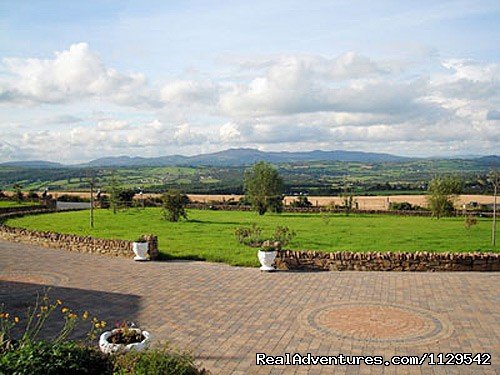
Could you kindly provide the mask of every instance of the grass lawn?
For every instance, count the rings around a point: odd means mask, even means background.
[[[14,201],[8,201],[0,200],[0,207],[12,207],[29,206],[38,205],[38,202],[23,202],[19,203]]]
[[[285,225],[296,231],[297,235],[288,247],[296,250],[349,251],[433,251],[437,252],[450,251],[458,252],[471,251],[499,251],[490,245],[491,219],[478,218],[478,225],[466,230],[463,218],[443,218],[439,220],[423,217],[404,217],[384,215],[331,215],[328,220],[319,214],[268,214],[261,216],[253,212],[235,212],[192,210],[188,211],[189,221],[173,223],[161,219],[161,211],[157,208],[149,208],[142,210],[133,208],[115,215],[109,210],[95,210],[95,227],[92,231],[89,227],[89,211],[65,212],[15,218],[7,221],[7,225],[39,230],[47,230],[106,238],[118,238],[132,240],[143,234],[152,233],[158,235],[160,252],[167,257],[224,262],[233,265],[257,266],[256,250],[239,244],[234,235],[234,231],[237,227],[250,225],[255,222],[264,229],[264,235],[272,233],[277,225]]]

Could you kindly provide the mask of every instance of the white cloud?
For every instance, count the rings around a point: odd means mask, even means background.
[[[293,55],[250,58],[230,61],[235,70],[230,74],[184,78],[149,85],[144,75],[119,72],[110,68],[83,42],[56,54],[53,59],[4,59],[4,74],[0,75],[0,124],[3,138],[0,147],[0,158],[46,158],[47,145],[56,146],[59,153],[55,160],[71,160],[123,154],[158,156],[170,153],[194,153],[236,146],[282,149],[348,148],[405,154],[406,150],[424,155],[447,150],[465,153],[495,153],[499,151],[498,112],[500,105],[500,64],[454,59],[440,61],[424,74],[413,66],[402,67],[401,62],[379,61],[351,52],[332,58],[308,55]],[[28,112],[41,107],[46,109],[34,113],[32,122],[17,118],[10,109],[14,107]],[[78,117],[69,109],[79,108]],[[41,120],[37,120],[37,113],[43,113]],[[121,108],[114,114],[111,109]]]
[[[90,97],[97,97],[123,104],[138,104],[140,99],[149,101],[153,99],[147,89],[147,84],[145,76],[139,73],[123,74],[113,69],[106,67],[100,57],[92,51],[86,43],[78,43],[70,46],[68,50],[55,53],[54,59],[16,58],[3,58],[3,65],[11,77],[8,81],[2,82],[0,99],[11,102],[42,103],[63,103]]]
[[[173,138],[178,145],[188,145],[199,144],[203,143],[206,139],[205,135],[199,132],[194,130],[190,125],[185,123],[177,127],[174,133]]]
[[[230,122],[223,124],[219,129],[219,138],[222,144],[223,143],[227,143],[234,142],[240,140],[241,136],[241,132],[239,130],[237,125]]]
[[[164,103],[169,104],[181,104],[185,105],[206,104],[206,105],[215,104],[217,100],[217,94],[218,88],[213,82],[207,81],[183,80],[178,80],[169,83],[162,88],[161,93],[161,98]]]

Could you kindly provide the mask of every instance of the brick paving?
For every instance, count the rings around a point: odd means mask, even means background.
[[[168,341],[177,347],[191,351],[200,364],[216,374],[500,374],[500,273],[317,272],[313,273],[284,272],[262,273],[257,269],[188,261],[139,263],[131,260],[68,252],[0,241],[0,302],[13,312],[24,310],[44,286],[51,286],[50,296],[63,299],[66,304],[80,311],[87,309],[110,322],[126,319],[137,322],[152,333],[156,341]],[[319,355],[383,355],[387,358],[393,355],[418,355],[426,353],[466,352],[470,353],[487,352],[492,354],[492,366],[414,366],[410,367],[382,366],[255,366],[255,352],[278,355],[297,353]]]

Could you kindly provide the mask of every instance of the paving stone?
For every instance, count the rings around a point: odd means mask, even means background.
[[[500,273],[290,272],[261,273],[257,268],[232,267],[222,264],[186,261],[162,262],[134,262],[128,259],[105,257],[0,241],[0,301],[13,313],[21,314],[39,291],[48,286],[52,288],[49,293],[77,311],[89,310],[111,324],[121,320],[133,321],[151,332],[156,343],[167,341],[178,348],[190,350],[200,364],[216,374],[295,374],[317,373],[354,374],[494,374],[499,370],[500,358]],[[493,366],[400,367],[392,366],[255,366],[256,352],[278,355],[289,353],[332,355],[383,355],[386,359],[393,355],[420,355],[426,352],[491,352]],[[56,330],[58,326],[48,326],[49,330]]]

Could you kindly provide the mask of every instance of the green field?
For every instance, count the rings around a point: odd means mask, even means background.
[[[0,200],[0,207],[14,207],[29,206],[36,205],[39,203],[37,202],[23,202],[19,203],[14,201],[8,201]]]
[[[480,218],[477,225],[465,230],[463,218],[445,218],[438,220],[427,217],[403,217],[384,215],[332,215],[327,218],[318,214],[267,214],[261,217],[252,212],[233,212],[192,210],[188,211],[189,221],[174,223],[162,220],[160,208],[148,208],[143,210],[133,209],[114,215],[110,210],[95,210],[95,229],[89,230],[89,211],[84,211],[28,216],[8,220],[7,225],[39,230],[47,230],[106,238],[118,238],[132,240],[143,234],[152,233],[158,235],[160,252],[166,257],[215,261],[236,265],[257,266],[256,250],[241,245],[235,240],[234,229],[256,223],[264,229],[264,234],[271,234],[277,225],[285,225],[296,231],[297,235],[288,248],[300,250],[342,251],[432,251],[436,252],[451,251],[457,252],[472,251],[499,251],[492,248],[490,242],[491,220]]]

